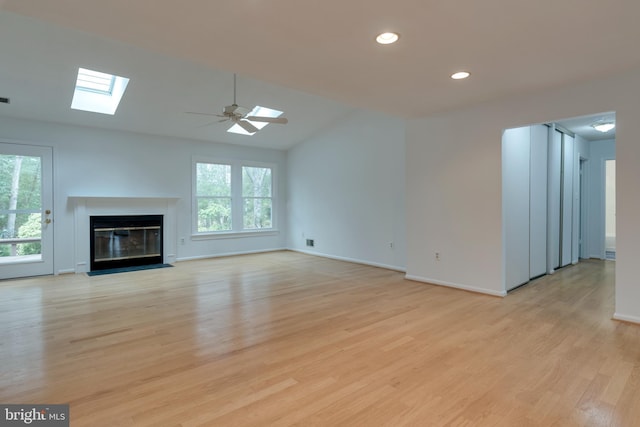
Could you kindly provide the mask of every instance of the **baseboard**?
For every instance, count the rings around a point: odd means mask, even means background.
[[[73,274],[77,273],[75,269],[60,269],[62,270],[58,270],[58,271],[55,275]]]
[[[272,248],[270,249],[256,250],[250,251],[230,252],[226,253],[214,254],[202,255],[190,257],[184,257],[176,258],[176,262],[189,261],[196,260],[217,258],[233,256],[242,255],[258,254],[261,253],[275,252],[287,250],[287,248]]]
[[[363,260],[351,258],[332,255],[322,253],[313,251],[301,250],[302,249],[287,248],[291,251],[324,258],[342,261],[348,262],[391,270],[406,273],[406,269],[402,267],[379,263]]]
[[[636,324],[640,324],[640,317],[624,315],[619,313],[614,313],[613,318],[614,319],[620,321],[622,321]]]
[[[471,292],[500,297],[504,297],[508,294],[504,291],[496,291],[465,285],[458,284],[454,283],[431,279],[418,276],[410,275],[405,275],[405,278],[408,280],[416,281],[440,286],[453,288]]]

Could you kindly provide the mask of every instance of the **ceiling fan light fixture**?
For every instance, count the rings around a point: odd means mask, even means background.
[[[376,42],[383,45],[392,44],[398,41],[399,37],[399,34],[394,32],[386,32],[379,34],[376,38]]]
[[[591,125],[594,129],[600,132],[605,133],[615,128],[615,123],[613,122],[598,122]]]

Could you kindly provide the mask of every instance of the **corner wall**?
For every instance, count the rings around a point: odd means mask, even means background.
[[[617,209],[616,318],[640,322],[640,287],[634,265],[640,253],[636,243],[640,240],[640,195],[637,191],[637,184],[640,180],[640,146],[638,139],[640,116],[640,69],[612,77],[498,101],[485,103],[468,109],[409,121],[407,129],[407,276],[497,295],[504,294],[505,288],[502,258],[501,179],[501,136],[504,129],[615,110],[617,122]],[[441,259],[436,261],[434,252],[441,252]]]
[[[377,113],[359,111],[350,115],[330,129],[288,150],[288,216],[289,220],[288,247],[294,250],[405,271],[405,176],[404,121]],[[315,247],[306,246],[306,239],[314,239]]]

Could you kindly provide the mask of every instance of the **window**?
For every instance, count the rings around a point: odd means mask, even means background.
[[[78,74],[76,85],[76,89],[94,92],[111,96],[112,94],[116,78],[116,76],[109,74],[91,70],[80,68]]]
[[[104,114],[114,115],[130,79],[127,78],[92,70],[79,68],[73,97],[71,107],[72,109],[92,112]]]
[[[273,165],[256,164],[234,161],[229,162],[194,160],[194,233],[203,235],[220,233],[224,234],[274,231],[274,187],[274,169]]]
[[[243,225],[244,229],[259,229],[272,227],[272,200],[271,196],[272,192],[271,168],[259,167],[249,167],[243,166],[242,171],[243,205]]]
[[[204,232],[227,231],[232,230],[232,222],[231,213],[232,209],[231,186],[231,166],[225,164],[203,163],[197,163],[196,170],[196,188],[197,232]]]

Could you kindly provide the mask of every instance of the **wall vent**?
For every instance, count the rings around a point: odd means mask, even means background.
[[[10,99],[5,97],[0,97],[0,103],[10,104],[8,103],[10,103]]]
[[[314,247],[314,240],[312,239],[306,239],[306,246],[310,247]]]

